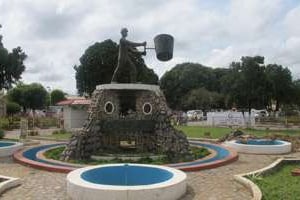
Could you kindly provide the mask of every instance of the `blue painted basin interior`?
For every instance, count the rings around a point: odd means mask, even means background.
[[[250,139],[249,141],[248,139],[246,144],[251,145],[279,145],[283,144],[283,142],[279,140],[274,140],[258,139]],[[237,139],[236,143],[243,144],[245,144],[244,141],[238,140]]]
[[[190,162],[184,163],[172,164],[168,165],[174,167],[179,167],[197,165],[212,162],[219,160],[224,159],[230,156],[230,152],[226,149],[220,146],[219,146],[212,144],[197,142],[190,142],[192,145],[204,147],[212,149],[218,153],[213,157],[208,159],[207,159]],[[63,145],[60,143],[61,144],[56,144],[44,145],[36,147],[31,148],[23,152],[23,156],[28,159],[35,161],[53,165],[64,166],[71,166],[70,164],[64,163],[61,164],[37,158],[36,155],[39,151],[41,151],[50,147],[59,146]]]
[[[213,150],[216,151],[217,154],[213,157],[208,159],[206,159],[190,162],[185,163],[173,164],[172,164],[168,166],[177,167],[184,167],[186,166],[197,165],[212,162],[219,160],[221,160],[227,158],[229,155],[230,157],[230,152],[226,149],[220,146],[212,144],[197,142],[190,142],[191,145],[193,145],[208,148]]]
[[[14,142],[4,142],[0,141],[0,148],[3,147],[11,146],[15,144]]]
[[[54,144],[44,145],[36,147],[31,148],[23,152],[23,156],[28,159],[31,160],[48,164],[52,165],[61,166],[73,166],[66,163],[64,164],[56,163],[49,161],[37,158],[37,153],[40,151],[53,147],[57,146],[61,146],[63,144],[61,143],[57,143],[59,144]]]
[[[133,166],[126,164],[118,166],[114,166],[102,167],[89,170],[82,173],[81,176],[85,181],[91,182],[97,184],[111,185],[120,186],[127,186],[148,185],[163,182],[168,180],[173,177],[173,173],[166,170],[152,167],[140,166]]]

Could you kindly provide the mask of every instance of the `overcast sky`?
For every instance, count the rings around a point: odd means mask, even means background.
[[[170,1],[162,0],[16,0],[0,0],[0,23],[3,27],[0,32],[3,36],[3,42],[6,48],[11,49],[20,45],[28,56],[26,63],[26,70],[22,76],[25,83],[40,82],[46,87],[57,88],[72,94],[76,93],[75,73],[72,66],[79,63],[79,58],[87,47],[98,41],[102,41],[109,38],[118,41],[120,37],[120,31],[121,27],[127,27],[129,31],[128,39],[134,41],[147,41],[149,46],[153,46],[153,38],[160,33],[169,33],[175,37],[174,58],[168,62],[161,62],[156,59],[154,52],[148,53],[145,59],[148,67],[153,68],[159,76],[177,64],[188,61],[215,67],[227,67],[230,62],[239,60],[241,56],[247,55],[251,56],[259,54],[266,57],[266,63],[277,63],[289,67],[295,78],[300,78],[300,0],[294,0],[174,0]]]

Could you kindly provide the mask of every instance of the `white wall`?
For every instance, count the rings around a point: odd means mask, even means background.
[[[63,116],[64,120],[64,127],[67,131],[68,130],[76,128],[81,128],[83,125],[88,116],[87,110],[86,107],[78,107],[74,108],[71,106],[64,106]]]
[[[232,112],[228,111],[230,112],[208,112],[207,115],[207,125],[212,126],[246,126],[249,121],[249,113],[245,112],[244,114],[241,112]],[[255,124],[255,119],[254,115],[251,115],[250,118],[250,126],[254,126]]]

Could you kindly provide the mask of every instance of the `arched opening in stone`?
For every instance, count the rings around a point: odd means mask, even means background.
[[[131,90],[121,90],[123,91],[118,91],[119,95],[119,100],[120,104],[119,114],[122,116],[126,116],[130,114],[135,112],[136,110],[136,92]]]

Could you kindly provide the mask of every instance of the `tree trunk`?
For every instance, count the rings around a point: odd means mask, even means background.
[[[279,111],[279,102],[280,101],[276,100],[276,109],[274,110]]]
[[[248,102],[248,117],[247,128],[251,128],[251,102]]]

